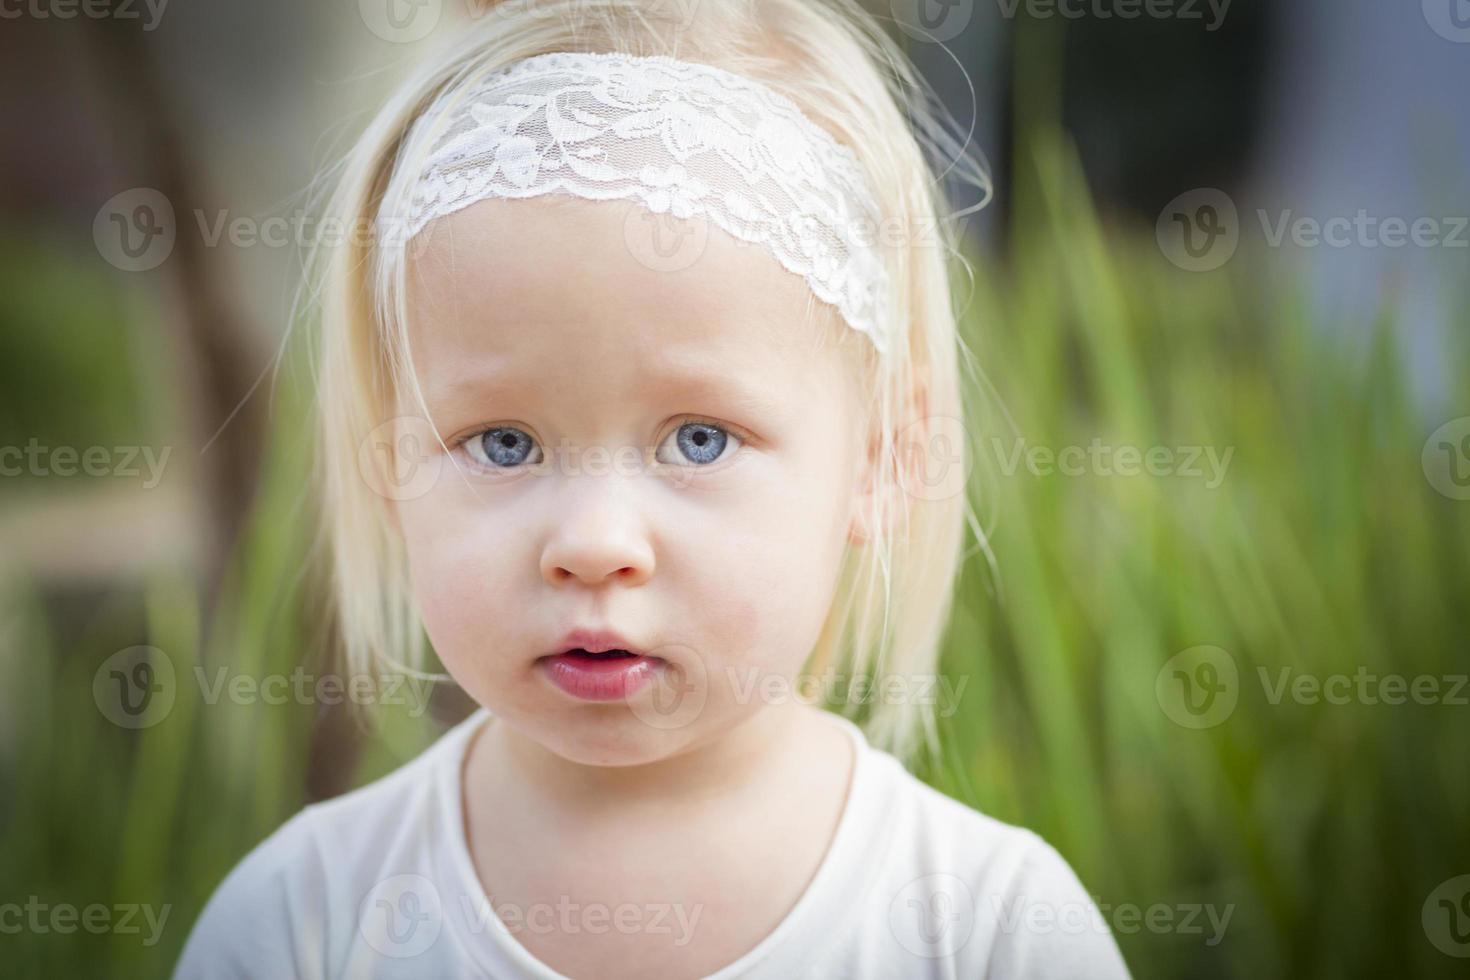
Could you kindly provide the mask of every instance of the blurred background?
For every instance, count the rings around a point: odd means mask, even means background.
[[[944,792],[1053,841],[1091,889],[1137,977],[1466,976],[1470,971],[1470,321],[1470,3],[1465,0],[876,0],[867,4],[906,49],[995,173],[995,199],[963,223],[968,270],[955,266],[965,337],[986,371],[969,424],[972,492],[995,557],[968,564],[943,664],[964,694],[941,713],[944,752],[920,773]],[[367,727],[315,680],[330,673],[309,477],[311,384],[302,332],[290,333],[304,247],[319,234],[307,190],[346,147],[419,50],[483,11],[465,0],[194,1],[0,1],[0,969],[6,976],[166,976],[209,892],[244,853],[305,803],[339,794],[403,763],[474,706],[448,686],[376,708]]]

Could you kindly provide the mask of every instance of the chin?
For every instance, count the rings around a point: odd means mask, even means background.
[[[626,767],[655,763],[673,756],[689,746],[694,739],[694,733],[685,729],[669,731],[653,728],[632,712],[626,704],[596,706],[579,705],[564,714],[555,726],[537,725],[526,732],[549,751],[575,764],[604,767]]]

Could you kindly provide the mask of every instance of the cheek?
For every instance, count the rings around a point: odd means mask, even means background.
[[[788,675],[797,672],[817,639],[832,601],[845,543],[845,525],[834,512],[846,503],[830,473],[821,478],[786,472],[777,490],[752,488],[746,502],[721,514],[718,533],[695,539],[695,546],[682,549],[679,563],[697,584],[698,596],[685,596],[706,611],[704,632],[715,641],[720,657],[733,666],[742,665]]]
[[[446,664],[469,651],[500,646],[507,621],[485,597],[508,594],[506,548],[513,542],[494,538],[494,522],[456,518],[453,510],[426,499],[400,508],[400,519],[414,592],[427,634]]]

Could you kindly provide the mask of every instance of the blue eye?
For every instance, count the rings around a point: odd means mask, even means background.
[[[507,468],[523,465],[535,446],[531,437],[521,430],[508,427],[496,427],[470,438],[465,445],[472,459],[484,467]]]
[[[671,436],[684,460],[703,467],[720,459],[732,441],[738,446],[739,440],[727,431],[713,424],[697,422],[690,422],[680,426]],[[658,461],[678,463],[664,458],[661,447]]]

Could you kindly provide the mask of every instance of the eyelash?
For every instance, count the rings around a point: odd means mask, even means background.
[[[710,470],[727,463],[754,439],[740,427],[705,417],[689,416],[682,418],[655,445],[655,456],[669,438],[676,436],[686,425],[697,425],[716,430],[736,443],[732,451],[723,449],[719,457],[708,463],[669,463],[656,462],[655,465],[676,466],[697,470]],[[522,427],[509,423],[498,423],[484,426],[454,440],[451,448],[470,457],[470,461],[480,472],[514,473],[530,465],[541,465],[537,463],[520,463],[513,466],[500,466],[474,458],[470,446],[491,431],[502,430],[521,432],[530,439],[534,448],[538,450],[542,448],[538,440]]]

